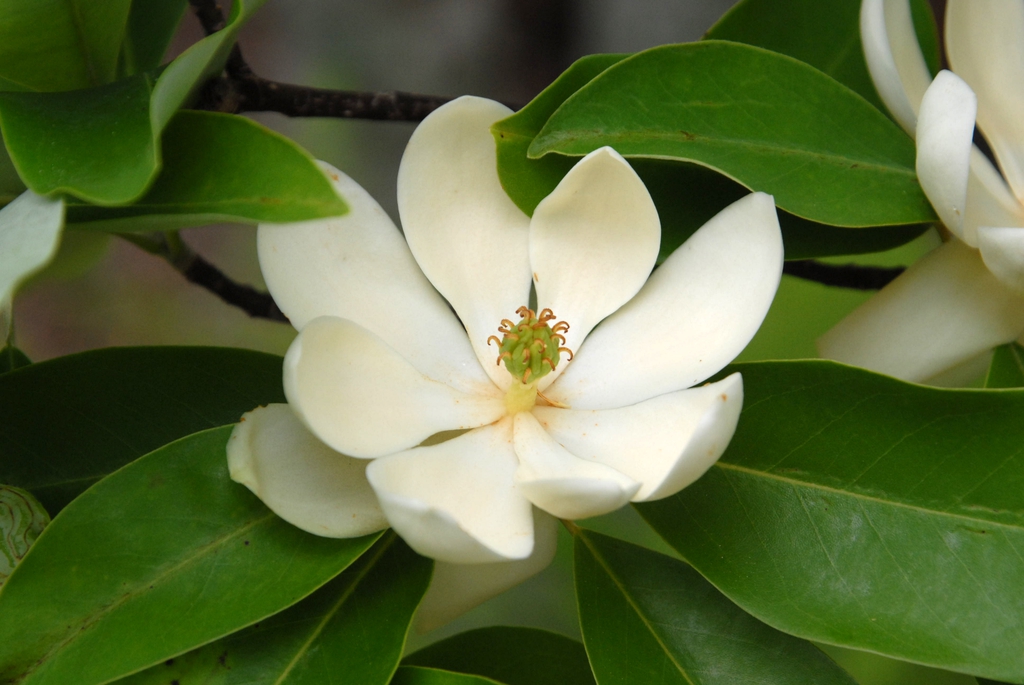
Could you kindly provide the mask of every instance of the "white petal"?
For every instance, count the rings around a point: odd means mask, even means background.
[[[974,94],[966,83],[951,72],[942,70],[925,93],[921,106],[917,130],[917,147],[916,170],[922,188],[944,224],[959,237],[963,239],[973,134],[977,104]]]
[[[924,380],[923,384],[939,387],[959,388],[970,387],[972,383],[985,376],[990,366],[993,355],[993,350],[988,350]]]
[[[423,375],[373,333],[350,321],[331,317],[321,317],[310,322],[303,328],[288,350],[284,364],[285,393],[294,411],[318,438],[336,450],[357,457],[377,457],[414,446],[437,432],[470,428],[488,424],[505,415],[504,401],[500,394],[480,395],[463,393]]]
[[[55,254],[60,241],[64,217],[64,201],[41,196],[28,190],[0,210],[0,303],[9,301],[18,285],[26,278],[47,264]]]
[[[910,381],[921,382],[1001,344],[1014,340],[1024,331],[1024,300],[1003,285],[989,272],[976,251],[957,240],[951,240],[932,251],[819,339],[818,348],[823,357],[862,367]]]
[[[438,108],[417,127],[405,151],[398,174],[398,202],[402,223],[410,248],[425,275],[454,308],[469,333],[471,343],[486,371],[503,390],[513,379],[504,368],[494,365],[497,353],[486,345],[487,338],[495,332],[502,318],[513,318],[516,309],[529,303],[530,271],[528,252],[529,218],[509,199],[497,177],[495,144],[489,126],[511,114],[511,110],[494,101],[466,96]]]
[[[417,631],[426,632],[442,626],[485,601],[506,591],[542,571],[553,561],[557,548],[557,520],[535,508],[533,512],[535,541],[533,551],[527,559],[481,564],[454,564],[436,561],[431,582],[416,615],[415,624]]]
[[[537,206],[530,225],[530,257],[539,308],[550,307],[558,318],[569,323],[565,346],[574,351],[596,324],[630,300],[645,283],[657,260],[661,231],[657,211],[645,185],[625,160],[611,148],[605,147],[590,153],[574,166],[550,195]],[[539,387],[543,391],[568,365],[564,362],[542,380]]]
[[[1018,199],[1024,201],[1024,124],[1021,120],[1021,113],[1024,109],[1024,2],[1002,0],[949,0],[947,7],[945,27],[946,47],[952,69],[971,86],[978,98],[977,122],[993,150],[1005,177]]]
[[[507,420],[475,430],[438,445],[417,448],[374,460],[368,468],[367,476],[391,525],[414,550],[435,559],[455,563],[482,563],[527,558],[533,550],[533,528],[532,507],[513,482],[517,461],[512,442],[512,420]]]
[[[981,256],[988,269],[1005,285],[1024,297],[1024,228],[1016,227],[984,227],[979,229],[978,240]]]
[[[514,427],[515,450],[519,460],[516,481],[524,495],[538,507],[561,519],[580,519],[593,517],[616,510],[628,502],[640,488],[640,484],[619,471],[591,459],[576,457],[555,441],[529,412],[520,412],[515,416]]]
[[[698,479],[723,453],[735,430],[743,402],[742,378],[738,372],[715,383],[663,395],[629,407],[595,411],[570,410],[537,406],[533,413],[555,440],[582,459],[589,459],[608,465],[641,483],[641,489],[632,497],[633,501],[648,501],[670,496]]]
[[[914,30],[909,0],[863,0],[860,13],[860,31],[866,62],[876,89],[883,102],[900,125],[910,134],[914,135],[916,116],[921,100],[931,78]]]
[[[583,344],[566,372],[544,393],[551,399],[576,409],[604,409],[630,405],[655,396],[694,385],[719,371],[744,348],[761,324],[780,282],[783,259],[781,235],[772,196],[754,192],[724,209],[687,240],[654,273],[638,295],[598,326]]]
[[[985,155],[976,147],[972,147],[970,173],[968,184],[963,240],[973,247],[977,247],[977,232],[981,226],[1024,226],[1024,209],[1009,189],[1002,177]]]
[[[247,487],[273,511],[291,524],[317,535],[329,537],[356,537],[384,529],[388,524],[365,475],[367,461],[346,456],[327,447],[308,431],[285,404],[272,404],[245,414],[233,431],[227,446],[227,457],[231,478]]]
[[[352,179],[324,162],[319,163],[332,185],[351,207],[347,215],[291,224],[261,224],[257,232],[260,267],[274,300],[296,328],[301,330],[309,321],[322,315],[350,319],[379,336],[424,375],[465,391],[480,391],[482,384],[491,384],[470,347],[463,327],[421,272],[400,232],[378,203]]]

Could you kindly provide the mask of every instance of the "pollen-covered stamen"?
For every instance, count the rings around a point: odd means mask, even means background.
[[[498,364],[504,361],[507,370],[523,384],[533,384],[556,368],[561,358],[562,353],[568,353],[571,360],[572,352],[564,346],[566,341],[564,333],[569,330],[569,324],[563,321],[549,325],[549,322],[554,322],[555,316],[551,309],[545,308],[539,314],[523,305],[516,311],[521,318],[518,324],[504,318],[497,331],[503,335],[499,341],[496,335],[488,338],[488,345],[494,340],[498,340],[499,346]]]

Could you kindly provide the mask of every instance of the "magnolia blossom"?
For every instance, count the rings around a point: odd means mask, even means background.
[[[917,141],[917,172],[924,191],[952,238],[924,257],[818,341],[822,355],[909,380],[956,384],[981,374],[992,348],[1022,337],[1024,325],[1024,118],[1024,3],[1014,0],[948,0],[944,39],[953,73],[944,70],[932,82],[913,30],[908,0],[863,0],[861,11],[861,32],[868,66],[879,94],[896,119]],[[993,149],[1002,175],[972,143],[975,120]]]
[[[554,555],[556,519],[597,516],[626,504],[670,496],[700,477],[720,456],[733,434],[743,400],[740,374],[693,388],[724,367],[748,342],[763,320],[781,278],[782,240],[771,196],[756,192],[728,207],[699,230],[652,274],[660,244],[660,220],[645,186],[626,161],[608,147],[582,158],[529,218],[512,203],[499,184],[491,125],[511,112],[490,100],[464,97],[438,109],[417,128],[401,161],[397,198],[406,240],[368,193],[336,169],[323,166],[352,209],[343,217],[286,225],[261,225],[258,235],[260,265],[276,302],[300,332],[284,359],[284,385],[289,404],[260,408],[246,415],[227,447],[231,474],[285,519],[314,534],[342,537],[364,535],[391,525],[415,550],[438,561],[432,586],[421,610],[421,624],[434,625],[544,568]],[[532,287],[539,307],[528,310]]]

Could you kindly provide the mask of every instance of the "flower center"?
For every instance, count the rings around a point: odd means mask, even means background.
[[[550,309],[543,309],[539,315],[524,305],[516,311],[521,318],[517,324],[505,318],[497,329],[502,335],[501,339],[493,335],[488,338],[488,346],[492,341],[498,344],[499,350],[496,364],[504,363],[506,368],[519,382],[510,387],[506,396],[506,404],[510,414],[532,409],[536,401],[537,392],[536,385],[538,381],[556,368],[564,351],[572,360],[572,351],[563,346],[565,342],[564,333],[569,330],[569,324],[563,321],[548,325],[557,318]]]

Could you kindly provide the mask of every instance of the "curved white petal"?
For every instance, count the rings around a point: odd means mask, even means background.
[[[982,227],[978,234],[978,244],[983,261],[990,271],[1005,285],[1024,297],[1024,228],[1016,227]]]
[[[557,548],[557,520],[535,507],[533,511],[534,529],[534,548],[529,557],[519,560],[480,564],[453,564],[439,561],[435,563],[431,583],[416,614],[415,625],[418,632],[426,632],[442,626],[485,601],[523,582],[546,568],[553,561]]]
[[[1013,0],[948,0],[944,35],[951,68],[971,86],[978,98],[977,123],[991,146],[1005,177],[1017,198],[1024,202],[1024,121],[1020,118],[1024,107],[1024,3]]]
[[[471,348],[462,325],[420,271],[401,233],[377,202],[352,179],[324,162],[318,163],[351,210],[346,215],[290,224],[260,224],[257,235],[259,262],[268,287],[279,307],[299,331],[311,320],[322,315],[350,319],[379,336],[424,375],[465,391],[483,391],[482,386],[491,384]]]
[[[977,247],[977,233],[979,228],[985,226],[1024,226],[1024,208],[1017,200],[998,171],[983,153],[976,147],[972,146],[965,215],[962,239],[969,245]]]
[[[624,159],[608,146],[588,154],[574,166],[550,195],[537,206],[530,225],[530,259],[539,308],[550,307],[558,318],[569,323],[565,346],[574,351],[596,324],[630,300],[645,283],[657,260],[661,237],[660,221],[654,204],[642,181]],[[568,365],[564,360],[553,372],[541,380],[539,388],[543,391]]]
[[[956,240],[951,240],[929,253],[818,340],[818,348],[823,357],[866,368],[905,380],[921,382],[1001,344],[1014,340],[1024,331],[1024,300],[999,282],[984,265],[977,251]]]
[[[45,197],[28,190],[0,210],[0,303],[9,302],[17,286],[26,278],[47,264],[53,257],[59,245],[64,221],[64,200]]]
[[[424,274],[452,305],[468,331],[471,343],[488,375],[504,390],[513,379],[503,368],[495,365],[496,352],[485,345],[488,337],[494,334],[502,318],[513,318],[516,310],[529,302],[530,270],[528,251],[529,218],[506,196],[497,176],[495,143],[490,130],[491,124],[510,115],[512,111],[495,101],[465,96],[438,108],[417,127],[404,153],[398,175],[398,202],[403,228],[410,247]]]
[[[781,279],[783,252],[781,235],[772,196],[754,192],[721,211],[672,254],[654,273],[638,295],[598,326],[584,342],[570,367],[544,394],[550,398],[575,409],[603,409],[621,407],[696,384],[720,370],[744,348],[763,321]]]
[[[576,457],[555,441],[529,412],[519,412],[514,419],[514,444],[519,463],[515,479],[522,493],[539,508],[561,519],[580,519],[593,517],[616,510],[628,502],[639,490],[640,484],[624,474],[597,461]]]
[[[979,354],[924,380],[923,383],[931,386],[940,387],[959,388],[970,387],[972,383],[985,376],[991,365],[994,350],[987,350]]]
[[[355,537],[385,529],[388,524],[365,475],[367,461],[346,456],[327,447],[308,431],[285,404],[272,404],[246,413],[233,431],[227,445],[227,457],[231,478],[247,487],[273,511],[288,522],[313,534],[329,537]]]
[[[595,411],[568,410],[550,407],[535,407],[534,413],[540,423],[558,443],[582,459],[589,459],[610,466],[642,484],[632,501],[648,501],[670,496],[698,479],[723,453],[734,433],[743,403],[743,388],[741,374],[735,373],[718,382],[667,394],[628,407]]]
[[[942,70],[926,92],[921,105],[917,130],[917,146],[916,169],[923,190],[942,221],[955,234],[963,240],[973,135],[977,101],[969,86],[952,72]]]
[[[512,442],[512,420],[507,418],[498,423],[477,429],[438,445],[416,448],[374,460],[367,469],[367,476],[391,525],[414,550],[435,559],[455,563],[483,563],[527,558],[533,550],[533,529],[532,506],[515,485],[514,476],[518,464]]]
[[[876,89],[880,97],[895,119],[909,134],[914,135],[917,110],[931,77],[916,37],[908,0],[863,0],[860,13],[860,30],[866,63]]]
[[[431,435],[442,431],[472,428],[496,421],[506,412],[501,394],[486,395],[466,394],[424,376],[373,333],[350,321],[333,317],[321,317],[308,322],[288,349],[284,364],[284,387],[286,395],[295,413],[318,438],[336,450],[355,457],[372,458],[415,446]]]

